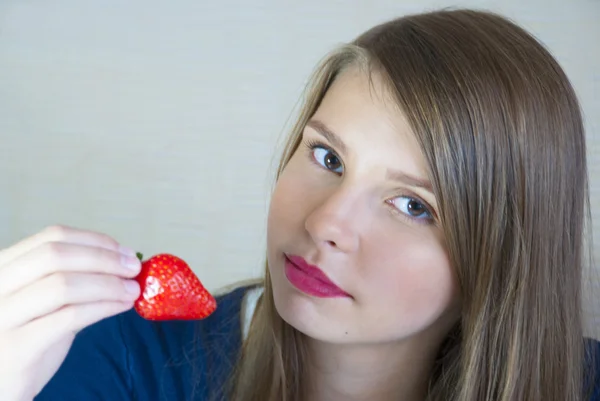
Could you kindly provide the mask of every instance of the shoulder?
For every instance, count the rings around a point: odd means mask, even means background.
[[[215,294],[218,309],[209,317],[200,321],[177,321],[155,322],[143,319],[133,310],[106,319],[85,329],[78,334],[68,355],[60,369],[36,399],[40,401],[51,400],[108,399],[115,400],[131,400],[134,393],[138,399],[151,400],[192,399],[203,400],[220,391],[237,360],[249,310],[253,311],[252,300],[259,287],[255,285],[240,285]]]

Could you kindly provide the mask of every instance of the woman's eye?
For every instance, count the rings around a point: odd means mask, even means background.
[[[343,167],[341,162],[335,153],[332,152],[332,151],[322,147],[314,147],[312,151],[312,155],[315,161],[322,166],[327,169],[340,175],[343,171]]]
[[[393,199],[389,202],[395,207],[402,213],[412,218],[418,219],[431,220],[433,217],[427,207],[421,202],[413,198],[409,197],[402,196]]]

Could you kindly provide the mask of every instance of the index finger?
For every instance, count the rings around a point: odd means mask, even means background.
[[[27,253],[45,243],[52,242],[59,242],[96,247],[118,252],[123,253],[132,253],[129,249],[120,245],[115,239],[105,234],[61,225],[50,226],[39,232],[18,242],[12,246],[0,251],[0,267],[5,264]]]

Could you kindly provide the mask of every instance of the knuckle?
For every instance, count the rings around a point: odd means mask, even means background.
[[[117,241],[109,235],[101,233],[97,233],[96,235],[98,239],[99,243],[103,244],[107,247],[111,249],[118,249],[119,245],[118,241]]]
[[[41,246],[43,255],[48,261],[52,263],[56,263],[60,262],[63,258],[67,256],[68,252],[68,246],[63,243],[55,241],[51,241],[45,243]]]
[[[43,232],[46,236],[56,241],[61,240],[67,238],[72,229],[68,226],[62,225],[56,224],[58,225],[51,225],[45,228]]]
[[[120,296],[126,292],[123,280],[117,277],[108,275],[103,275],[97,279],[95,283],[95,291],[104,299],[109,299],[115,296]]]
[[[121,258],[120,254],[110,250],[106,249],[98,249],[96,254],[96,258],[110,271],[119,270],[121,266]]]
[[[52,281],[51,283],[53,287],[58,289],[64,292],[68,290],[70,283],[70,275],[63,272],[59,272],[54,274],[51,276]]]
[[[49,284],[53,298],[62,303],[66,302],[71,287],[71,283],[70,276],[64,273],[56,273],[48,277]]]
[[[63,327],[75,327],[78,320],[77,308],[73,306],[67,306],[62,308],[59,314],[59,324]]]

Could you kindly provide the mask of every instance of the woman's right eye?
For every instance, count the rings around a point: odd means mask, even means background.
[[[313,160],[321,166],[337,174],[343,174],[343,166],[340,160],[336,154],[331,150],[321,145],[311,145],[311,151]]]

